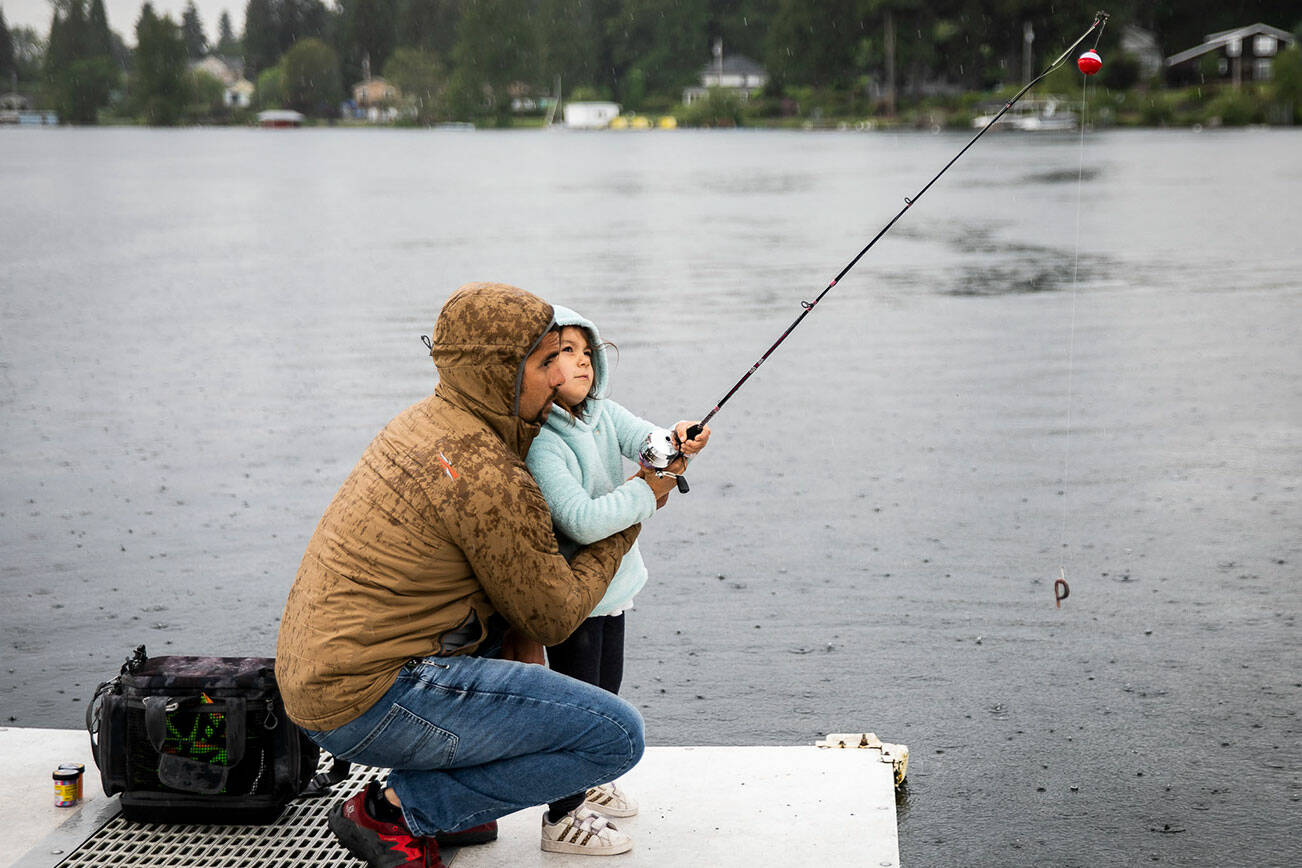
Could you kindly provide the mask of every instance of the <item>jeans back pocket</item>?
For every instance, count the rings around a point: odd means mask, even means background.
[[[341,758],[376,767],[395,769],[429,770],[449,767],[454,760],[458,739],[456,735],[428,721],[400,705],[394,704],[377,726],[352,750],[341,754]]]

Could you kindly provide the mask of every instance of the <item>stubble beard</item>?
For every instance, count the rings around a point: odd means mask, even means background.
[[[555,400],[559,392],[554,389],[534,419],[530,420],[532,423],[540,425],[544,424],[549,416],[553,408]]]

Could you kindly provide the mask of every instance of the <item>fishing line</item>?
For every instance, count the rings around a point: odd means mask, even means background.
[[[1069,596],[1070,588],[1065,575],[1065,569],[1068,549],[1067,528],[1069,513],[1069,479],[1074,397],[1074,366],[1078,297],[1081,219],[1082,211],[1085,145],[1085,135],[1089,113],[1089,78],[1102,66],[1096,50],[1090,49],[1078,63],[1082,72],[1082,92],[1077,195],[1075,221],[1074,255],[1071,294],[1067,368],[1066,423],[1061,481],[1063,502],[1061,523],[1059,575],[1054,584],[1055,604],[1060,608],[1061,602]]]
[[[727,402],[814,309],[830,291],[939,179],[955,163],[989,130],[998,122],[1007,111],[1038,83],[1063,64],[1070,55],[1093,34],[1097,33],[1095,41],[1096,47],[1109,14],[1100,10],[1089,28],[1040,74],[1021,88],[972,138],[916,195],[904,199],[905,205],[857,254],[812,301],[801,301],[802,311],[791,324],[751,367],[697,424],[688,429],[688,439],[693,439]],[[1085,54],[1077,63],[1085,73]]]
[[[1063,504],[1060,537],[1060,556],[1059,575],[1054,584],[1055,606],[1060,609],[1062,601],[1070,596],[1070,588],[1065,575],[1065,568],[1068,546],[1066,534],[1069,511],[1069,488],[1070,452],[1073,422],[1074,388],[1074,361],[1077,315],[1081,217],[1082,211],[1085,131],[1088,124],[1089,98],[1088,79],[1102,68],[1102,61],[1096,49],[1103,31],[1101,25],[1093,47],[1081,55],[1076,64],[1082,73],[1082,96],[1080,130],[1079,160],[1075,225],[1074,254],[1068,350],[1066,415],[1063,464],[1061,479]]]

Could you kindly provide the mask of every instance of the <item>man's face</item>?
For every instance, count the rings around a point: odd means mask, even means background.
[[[556,390],[565,380],[564,374],[555,362],[560,352],[560,339],[557,331],[550,331],[542,339],[538,346],[525,360],[519,404],[519,417],[527,422],[541,424],[546,418],[556,394]]]

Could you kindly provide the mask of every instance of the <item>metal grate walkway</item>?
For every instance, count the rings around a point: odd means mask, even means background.
[[[350,778],[334,787],[327,797],[292,801],[275,823],[267,825],[177,825],[136,823],[117,815],[58,864],[58,868],[248,868],[355,868],[359,863],[339,843],[326,825],[326,813],[344,796],[387,773],[383,770],[354,765]],[[322,772],[329,768],[323,755]]]

